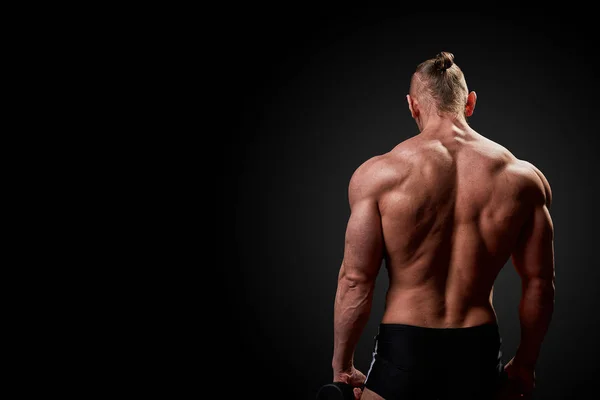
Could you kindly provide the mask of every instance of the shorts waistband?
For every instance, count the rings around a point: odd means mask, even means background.
[[[380,337],[393,336],[398,334],[407,335],[429,336],[438,337],[450,337],[454,336],[467,337],[474,335],[478,336],[481,335],[499,335],[499,327],[497,323],[491,322],[475,326],[461,327],[446,327],[442,328],[418,326],[408,324],[386,323],[382,323],[379,325],[378,336]]]
[[[449,332],[461,330],[462,331],[472,331],[492,328],[496,329],[498,328],[498,324],[494,322],[490,322],[484,324],[472,326],[464,327],[446,327],[442,328],[434,327],[429,327],[406,324],[394,323],[382,323],[379,325],[380,329],[386,329],[392,330],[399,329],[410,330],[414,330],[439,331]]]

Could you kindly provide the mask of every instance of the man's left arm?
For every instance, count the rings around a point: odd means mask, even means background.
[[[334,348],[332,364],[334,375],[334,382],[338,381],[347,382],[354,370],[354,352],[357,344],[370,315],[375,283],[383,259],[383,240],[381,220],[376,194],[373,189],[361,184],[369,179],[360,179],[356,173],[350,181],[349,190],[349,199],[351,212],[346,229],[344,255],[339,274],[334,307]],[[372,186],[371,181],[367,185]]]

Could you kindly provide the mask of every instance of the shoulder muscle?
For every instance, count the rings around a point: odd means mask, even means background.
[[[348,194],[350,206],[363,199],[369,199],[377,200],[379,196],[394,176],[394,172],[385,155],[380,155],[371,158],[359,166],[354,172],[350,180],[348,188]]]
[[[543,195],[545,205],[549,209],[551,205],[552,201],[552,193],[550,185],[547,179],[540,169],[531,163],[523,160],[519,160],[519,163],[525,167],[530,172],[528,175],[535,186]]]

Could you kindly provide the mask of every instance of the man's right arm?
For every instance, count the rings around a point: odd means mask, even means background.
[[[552,196],[548,182],[537,169],[536,172],[542,181],[533,204],[533,210],[529,218],[524,225],[512,254],[512,261],[521,279],[522,285],[522,295],[519,307],[519,316],[522,336],[513,363],[533,369],[538,359],[542,343],[550,324],[554,308],[555,280],[554,249],[554,226],[549,212]]]

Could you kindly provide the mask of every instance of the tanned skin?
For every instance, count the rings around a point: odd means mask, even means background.
[[[473,130],[465,119],[473,114],[477,95],[470,92],[463,117],[437,113],[433,107],[430,112],[411,95],[407,96],[410,111],[421,133],[404,141],[387,153],[369,159],[356,170],[350,179],[348,193],[351,212],[346,229],[344,255],[340,270],[334,308],[334,351],[332,363],[335,382],[345,382],[357,387],[364,383],[366,377],[354,367],[353,358],[355,347],[369,318],[376,278],[384,260],[387,268],[389,284],[382,323],[398,323],[437,328],[470,327],[497,321],[492,301],[494,282],[500,271],[511,258],[522,283],[522,294],[519,310],[521,341],[515,356],[505,366],[513,389],[502,398],[528,398],[535,386],[535,365],[554,309],[554,229],[549,211],[552,200],[551,187],[542,172],[529,162],[518,159],[505,148]],[[373,392],[356,388],[355,397],[365,400],[382,398]]]

